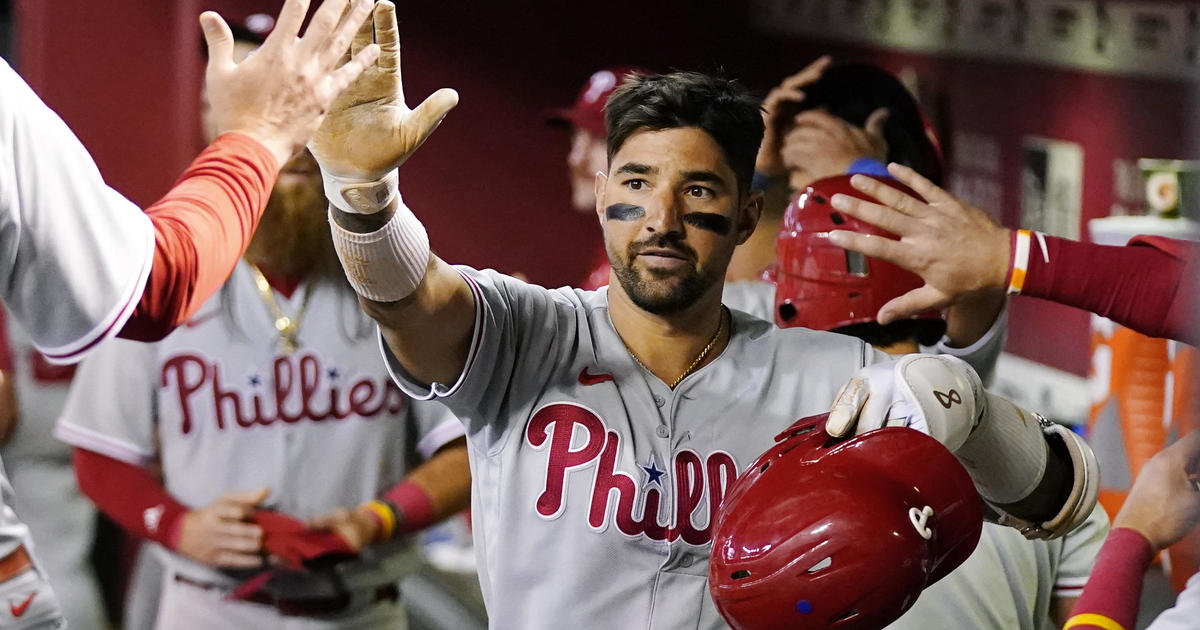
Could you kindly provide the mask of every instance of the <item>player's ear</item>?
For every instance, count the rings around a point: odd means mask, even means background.
[[[764,202],[763,192],[751,191],[746,197],[738,214],[736,229],[737,233],[737,244],[739,245],[747,241],[755,230],[762,213]]]
[[[594,195],[596,200],[596,204],[595,208],[598,220],[603,227],[605,220],[605,203],[604,199],[607,180],[607,175],[602,171],[597,171],[595,175],[594,184]]]

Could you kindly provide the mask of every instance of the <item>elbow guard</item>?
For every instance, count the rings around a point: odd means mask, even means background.
[[[1087,519],[1098,499],[1099,487],[1098,463],[1090,447],[1075,433],[1035,413],[1026,412],[1007,400],[987,392],[979,421],[968,439],[955,453],[976,482],[977,488],[998,524],[1015,527],[1028,539],[1051,539],[1065,535]],[[1041,486],[1050,457],[1061,457],[1065,452],[1070,460],[1062,463],[1070,467],[1072,484],[1065,500],[1056,512],[1043,521],[1021,518],[1006,511],[1003,507],[1030,498]]]

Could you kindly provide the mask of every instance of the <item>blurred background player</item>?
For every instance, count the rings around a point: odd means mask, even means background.
[[[266,551],[263,530],[250,521],[262,503],[336,532],[355,549],[379,542],[364,561],[348,569],[359,585],[351,609],[327,622],[331,628],[364,622],[370,626],[404,627],[404,611],[396,604],[399,580],[419,567],[412,531],[466,507],[469,478],[461,425],[439,405],[410,402],[391,384],[377,358],[373,335],[339,269],[321,212],[325,202],[316,165],[306,150],[287,163],[274,187],[258,232],[230,281],[184,329],[155,345],[112,343],[87,362],[59,428],[59,436],[77,448],[76,469],[85,491],[104,511],[135,534],[166,546],[157,552],[166,569],[160,598],[134,588],[131,595],[158,603],[156,627],[276,627],[282,613],[259,603],[223,601],[244,574],[221,572],[257,567]],[[252,53],[272,25],[254,15],[235,30],[237,59]],[[382,493],[401,513],[398,522],[379,522],[375,516],[387,503],[368,503]],[[133,604],[129,626],[144,625],[142,605]],[[410,480],[404,476],[426,457],[427,465]],[[123,391],[122,400],[113,400],[111,391]],[[174,387],[159,390],[160,378]]]
[[[788,206],[778,242],[779,264],[775,302],[778,325],[835,331],[860,338],[892,356],[913,353],[941,338],[947,325],[939,311],[927,311],[882,326],[873,319],[880,305],[921,285],[920,278],[891,264],[846,251],[829,243],[828,233],[835,228],[873,236],[887,233],[835,211],[828,201],[835,193],[862,195],[849,186],[849,175],[815,181]],[[1098,506],[1080,527],[1056,540],[1028,540],[1012,528],[986,522],[977,549],[963,565],[929,588],[902,618],[887,627],[894,629],[955,628],[1014,628],[1038,630],[1049,620],[1061,628],[1086,581],[1108,529],[1107,514]],[[979,362],[994,367],[995,357]],[[885,185],[898,186],[893,180],[881,180]]]
[[[902,162],[940,181],[943,170],[940,148],[935,134],[912,95],[899,80],[885,70],[869,64],[836,63],[823,56],[773,89],[764,100],[765,122],[764,139],[756,159],[755,185],[765,193],[763,217],[751,238],[735,251],[723,300],[729,306],[775,322],[774,287],[760,280],[764,272],[777,263],[776,240],[783,226],[784,210],[790,198],[818,179],[849,173],[887,175],[883,160]],[[947,313],[942,335],[922,338],[922,351],[953,355],[968,361],[987,383],[1004,346],[1006,322],[1004,293],[999,290],[972,295]]]
[[[580,90],[574,102],[570,107],[551,110],[548,119],[550,123],[570,130],[571,140],[567,160],[567,167],[571,185],[572,207],[588,221],[593,220],[596,202],[595,189],[595,174],[607,170],[606,139],[604,109],[610,95],[628,76],[652,74],[649,70],[628,66],[614,66],[594,72]],[[592,290],[608,284],[610,265],[601,239],[594,254],[590,272],[579,287]]]

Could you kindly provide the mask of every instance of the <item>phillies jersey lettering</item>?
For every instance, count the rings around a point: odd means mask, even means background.
[[[381,413],[398,414],[404,411],[408,400],[390,380],[365,376],[339,383],[339,370],[334,366],[323,367],[319,357],[313,353],[275,357],[268,380],[256,374],[246,378],[250,388],[243,388],[223,378],[220,362],[199,353],[182,353],[169,357],[162,366],[161,385],[165,391],[161,394],[177,399],[181,417],[180,432],[185,435],[191,433],[196,407],[201,415],[213,417],[217,430],[223,430],[228,426],[244,428],[272,425],[277,422],[289,424],[305,421],[343,420],[353,415],[369,421]]]
[[[222,290],[200,312],[220,314],[179,329],[157,344],[140,344],[117,339],[104,343],[80,368],[55,435],[72,444],[140,466],[161,458],[164,485],[175,498],[189,507],[203,507],[225,493],[265,487],[271,491],[264,504],[304,520],[368,501],[403,479],[425,457],[463,434],[462,427],[440,404],[414,403],[402,395],[380,364],[375,336],[348,288],[331,280],[301,286],[290,298],[276,294],[280,309],[293,315],[307,302],[299,335],[300,347],[292,354],[280,353],[273,315],[258,293],[248,268],[242,263]],[[392,579],[414,565],[414,539],[403,536],[375,548],[389,570],[371,579]],[[175,554],[168,554],[169,567],[204,582],[228,584],[230,577]]]
[[[742,313],[732,313],[730,342],[718,357],[671,388],[641,368],[629,355],[608,316],[606,291],[547,290],[491,272],[458,267],[475,295],[476,329],[464,372],[455,383],[426,385],[412,381],[385,348],[385,357],[402,390],[416,398],[438,398],[465,424],[472,449],[472,515],[481,582],[492,628],[564,628],[716,629],[725,627],[707,594],[707,570],[713,514],[738,471],[770,445],[774,436],[800,417],[827,411],[838,389],[864,364],[884,358],[857,339],[805,330],[782,330]]]
[[[731,455],[718,451],[704,457],[690,449],[677,452],[670,473],[655,466],[641,467],[647,481],[640,485],[631,474],[616,470],[616,454],[620,449],[620,435],[614,431],[608,431],[601,420],[589,409],[569,403],[555,403],[542,408],[533,415],[526,432],[526,440],[536,449],[548,446],[545,489],[536,501],[536,511],[544,518],[555,519],[562,515],[566,499],[566,474],[586,474],[590,468],[594,475],[594,486],[589,500],[588,525],[596,532],[603,532],[612,520],[620,532],[627,536],[644,536],[652,540],[669,541],[680,539],[692,545],[705,545],[711,541],[711,519],[705,515],[700,526],[693,522],[694,513],[707,496],[708,514],[713,514],[723,498],[729,483],[737,476],[738,468]],[[659,523],[659,511],[664,495],[674,491],[676,509],[672,521]],[[577,425],[585,431],[586,439],[582,447],[572,450],[571,443]],[[673,486],[667,484],[671,476],[675,481]],[[614,491],[617,497],[614,505],[611,501]]]

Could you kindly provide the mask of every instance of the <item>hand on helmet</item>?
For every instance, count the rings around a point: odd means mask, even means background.
[[[979,417],[978,408],[982,386],[977,376],[965,362],[950,356],[913,354],[892,361],[870,365],[863,368],[842,388],[832,405],[825,429],[833,437],[856,435],[887,426],[901,426],[917,429],[935,438],[953,452],[967,440]]]

